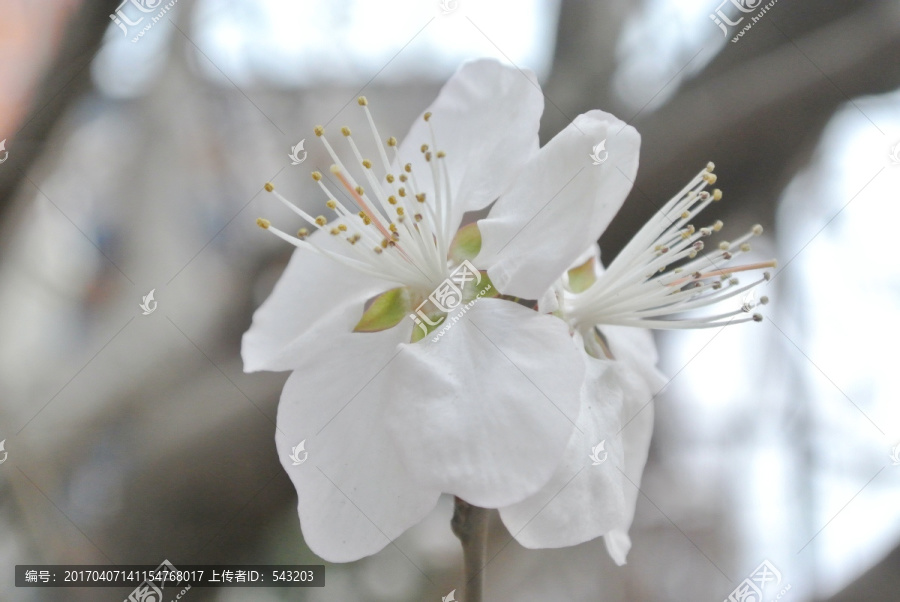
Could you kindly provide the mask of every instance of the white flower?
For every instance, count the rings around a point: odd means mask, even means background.
[[[631,543],[628,533],[633,517],[641,476],[648,452],[653,423],[653,397],[668,381],[655,367],[657,356],[650,332],[641,328],[690,328],[717,327],[763,318],[759,314],[747,315],[754,305],[768,302],[764,296],[757,303],[749,291],[769,278],[769,273],[742,287],[733,274],[776,266],[774,261],[736,266],[730,264],[735,257],[751,250],[747,240],[763,231],[759,225],[734,242],[721,242],[716,250],[702,255],[703,239],[722,229],[721,221],[699,230],[687,223],[711,202],[721,199],[722,192],[703,190],[716,180],[711,163],[641,228],[604,273],[596,246],[576,260],[572,269],[556,284],[554,296],[544,295],[544,307],[569,322],[587,370],[579,416],[562,463],[554,476],[536,495],[500,510],[504,523],[522,545],[533,548],[573,546],[603,535],[610,554],[618,564],[624,564]],[[498,204],[481,226],[485,232],[499,223],[510,229],[529,218]],[[732,311],[699,317],[678,317],[682,313],[712,305],[730,298],[734,300]],[[594,466],[587,452],[599,441],[605,440],[610,461]],[[506,285],[515,288],[528,286],[513,279]]]
[[[307,214],[277,195],[317,232],[290,236],[261,219],[259,224],[298,247],[271,296],[256,313],[241,346],[245,370],[292,370],[280,400],[276,441],[280,458],[297,488],[299,514],[306,541],[317,554],[331,561],[349,561],[378,551],[429,512],[443,491],[482,507],[507,507],[537,492],[557,470],[578,416],[585,364],[565,322],[504,299],[482,298],[436,343],[428,337],[413,343],[414,322],[406,316],[465,259],[478,252],[463,230],[453,239],[464,213],[483,208],[496,200],[499,207],[517,207],[531,218],[526,227],[483,229],[476,266],[502,282],[501,292],[533,299],[543,297],[588,243],[597,239],[626,195],[637,166],[638,134],[616,118],[596,110],[581,116],[540,150],[537,135],[544,100],[533,74],[479,60],[462,66],[399,146],[392,137],[372,160],[363,156],[346,128],[342,131],[355,159],[345,164],[318,127],[315,131],[333,158],[332,180],[314,173],[338,219],[331,223]],[[590,151],[597,140],[608,138],[609,160],[599,167],[590,166]],[[289,451],[305,439],[308,461],[294,467]],[[375,139],[381,140],[363,97],[359,100]]]

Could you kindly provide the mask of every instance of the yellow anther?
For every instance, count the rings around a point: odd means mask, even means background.
[[[395,196],[393,195],[392,195],[388,197],[388,200],[389,204],[394,205],[395,205],[397,204],[397,200]]]
[[[338,227],[339,230],[343,232],[347,230],[347,226],[344,224],[339,224]]]
[[[758,236],[762,234],[764,230],[762,226],[758,224],[757,224],[753,226],[751,230],[754,235]]]
[[[330,230],[330,234],[333,235],[337,235],[341,232],[340,231],[339,229],[335,227]]]
[[[414,219],[418,222],[422,220],[423,218],[422,214],[418,213],[414,215]]]
[[[426,199],[426,194],[424,193],[420,193],[416,195],[417,202],[424,203]]]
[[[274,190],[274,186],[269,182],[266,182],[264,186],[264,188],[267,192],[271,192]]]
[[[425,157],[426,161],[430,161],[432,157],[432,153],[429,151],[425,153]]]
[[[706,169],[709,172],[713,172],[715,168],[715,164],[712,162],[708,162]]]
[[[437,157],[440,158],[444,158],[446,155],[447,154],[443,151],[438,151],[437,153]]]
[[[351,134],[351,132],[349,128],[345,126],[341,126],[341,132],[345,137],[349,137]]]
[[[714,184],[717,180],[717,176],[713,173],[709,172],[703,175],[704,182],[705,181],[709,184]]]
[[[371,161],[367,160],[369,159],[365,159],[362,161],[362,165],[367,169],[371,169],[372,165]]]
[[[367,215],[363,214],[362,217],[363,223],[368,226],[369,225],[371,225],[372,221],[370,217]]]
[[[319,226],[324,226],[328,223],[326,218],[325,217],[320,215],[315,218],[315,223]]]
[[[424,121],[429,121],[429,120],[432,115],[432,113],[430,112],[425,112],[423,116]]]
[[[686,211],[685,211],[680,215],[681,219],[688,219],[690,216],[690,212]]]
[[[314,131],[315,135],[321,137],[324,133],[324,127],[320,125],[314,127]]]
[[[355,190],[361,197],[364,193],[364,191],[363,187],[359,186],[356,186]]]
[[[718,201],[722,199],[723,194],[721,190],[719,189],[714,189],[712,195],[713,195],[713,199],[714,201]]]
[[[406,193],[405,188],[401,187],[398,190],[398,192],[399,196],[404,197],[406,196]]]
[[[329,199],[326,203],[326,207],[333,210],[336,209],[337,205],[336,201],[332,199]]]
[[[402,207],[397,207],[396,212],[398,216],[403,216],[404,214],[404,208]]]
[[[301,239],[305,239],[309,234],[309,232],[307,228],[300,228],[297,233],[297,237]]]
[[[727,251],[730,247],[730,243],[726,241],[723,241],[719,243],[719,248],[720,250]]]
[[[392,232],[396,233],[397,229],[397,228],[396,224],[392,223],[390,224],[389,225],[389,230]]]
[[[311,174],[312,179],[317,182],[322,180],[322,176],[321,172],[317,171],[313,171]]]
[[[380,254],[384,252],[383,251],[382,247],[378,246],[377,246],[373,248],[373,249],[376,254]]]
[[[258,226],[264,229],[268,229],[270,227],[271,223],[270,221],[264,218],[257,218],[256,222]]]
[[[425,153],[428,149],[429,148],[427,144],[423,144],[420,148],[421,153]]]
[[[393,147],[397,146],[398,142],[396,138],[392,136],[387,139],[387,143],[389,147]]]
[[[404,171],[408,172],[406,173],[411,173],[412,169],[411,163],[408,163],[404,165]]]
[[[722,221],[721,220],[717,220],[712,226],[713,230],[717,232],[721,230],[724,225]]]
[[[400,174],[399,179],[400,181],[405,183],[408,179],[408,177],[404,174]]]
[[[387,248],[389,244],[389,243],[388,239],[384,238],[386,239],[382,239],[381,243],[380,243],[382,248]]]
[[[361,96],[359,97],[358,97],[357,101],[360,106],[365,106],[369,103],[367,103],[367,99],[365,96]]]
[[[391,174],[387,174],[386,177],[386,181],[389,183],[393,183],[395,179],[393,175]]]
[[[749,252],[751,249],[751,245],[747,243],[743,243],[740,247],[741,252]]]

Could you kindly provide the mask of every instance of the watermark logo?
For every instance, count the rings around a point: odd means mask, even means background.
[[[709,16],[723,32],[724,37],[728,37],[728,30],[726,26],[736,26],[744,20],[744,16],[740,16],[736,21],[732,21],[725,13],[730,11],[735,17],[742,13],[746,14],[755,11],[763,1],[761,0],[724,0]],[[736,8],[741,13],[735,13],[729,9],[728,11],[722,10],[726,5],[730,5]]]
[[[725,0],[709,16],[722,31],[726,38],[729,34],[729,27],[737,26],[746,20],[744,14],[749,16],[749,22],[745,23],[739,32],[731,39],[731,43],[737,43],[775,4],[779,0],[771,0],[762,7],[763,0]],[[756,15],[750,16],[747,14],[758,10]]]
[[[589,157],[593,160],[593,165],[600,165],[608,159],[608,153],[605,148],[606,142],[606,138],[592,148],[592,152]],[[603,154],[602,158],[600,155],[601,151]]]
[[[454,589],[445,596],[442,596],[442,602],[457,602],[457,598],[456,600],[455,595],[456,590]]]
[[[143,315],[149,315],[154,312],[157,307],[158,303],[154,299],[155,289],[152,289],[147,295],[142,297],[142,303],[138,305],[143,311]]]
[[[0,441],[0,452],[2,452],[2,457],[0,457],[0,464],[1,464],[5,463],[8,457],[8,452],[5,451],[5,445],[6,439]]]
[[[291,148],[291,152],[289,156],[292,160],[292,165],[298,165],[302,163],[307,158],[307,153],[304,148],[305,139],[302,139],[299,143]],[[300,157],[299,154],[302,150],[304,156]]]
[[[166,582],[172,573],[177,573],[177,568],[165,559],[152,573],[153,579],[146,579],[134,589],[123,602],[163,602],[163,591]]]
[[[601,464],[605,462],[608,457],[608,453],[605,449],[605,440],[603,440],[595,446],[591,448],[591,453],[589,457],[592,461],[592,465],[596,466]]]
[[[439,4],[442,14],[446,15],[454,11],[458,8],[459,0],[440,0]]]
[[[889,154],[889,158],[893,164],[900,164],[900,142],[898,142],[891,150]],[[2,143],[0,143],[0,151],[3,148]]]
[[[303,464],[308,458],[308,453],[305,449],[305,439],[291,449],[291,454],[289,454],[290,459],[292,460],[292,464],[295,466]]]
[[[9,152],[5,150],[5,146],[6,140],[5,138],[4,140],[0,141],[0,151],[3,151],[3,157],[4,158],[0,159],[0,164],[4,163],[8,158]]]
[[[896,466],[900,465],[900,443],[893,447],[890,454],[890,458],[892,462],[892,465]],[[2,442],[0,442],[0,450],[2,450]]]
[[[468,260],[464,260],[416,309],[415,313],[408,315],[422,329],[424,336],[430,332],[429,326],[433,329],[446,321],[448,322],[432,340],[435,342],[480,298],[494,288],[488,283],[478,291],[483,276]],[[434,319],[423,308],[429,303],[441,313],[445,314]],[[464,304],[466,288],[478,290],[476,297]],[[460,308],[459,313],[448,320],[446,315]]]
[[[179,0],[171,0],[162,7],[164,0],[124,0],[109,17],[123,32],[126,37],[130,36],[129,28],[137,27],[144,23],[145,16],[156,11],[156,16],[151,16],[149,22],[145,23],[132,39],[132,43],[136,42],[159,21]],[[132,16],[126,14],[126,6],[134,7],[128,9]]]
[[[743,312],[749,313],[752,309],[758,305],[758,302],[755,291],[751,290],[746,293],[742,298],[742,304],[741,308]]]
[[[779,570],[768,560],[764,560],[756,569],[735,588],[724,602],[762,602],[764,594],[768,591],[773,592],[782,584],[782,576]],[[773,601],[780,600],[792,587],[788,583],[769,600]]]

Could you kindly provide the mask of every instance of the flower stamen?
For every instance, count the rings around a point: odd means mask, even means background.
[[[721,230],[723,225],[720,220],[698,230],[687,222],[711,203],[722,198],[721,190],[705,191],[706,186],[715,183],[714,165],[710,163],[642,227],[602,275],[586,290],[580,293],[562,291],[562,312],[578,328],[592,328],[597,325],[610,324],[669,329],[715,327],[751,320],[759,321],[763,318],[759,313],[743,318],[735,318],[758,305],[745,302],[738,309],[716,315],[692,318],[676,317],[681,313],[715,304],[748,291],[770,279],[770,274],[766,271],[761,278],[742,287],[734,274],[777,267],[775,260],[751,263],[732,267],[726,265],[736,256],[750,251],[749,238],[761,235],[764,229],[758,225],[733,242],[722,242],[713,250],[701,255],[705,245],[701,239]]]
[[[317,229],[325,228],[334,236],[344,234],[349,246],[348,255],[324,249],[312,239],[306,241],[306,235],[290,236],[268,224],[265,229],[296,246],[308,249],[339,260],[344,265],[408,286],[430,292],[449,275],[448,255],[454,224],[450,224],[450,187],[445,162],[434,160],[446,157],[443,151],[432,152],[427,145],[422,145],[434,187],[434,195],[419,188],[412,165],[401,160],[397,138],[390,137],[383,143],[365,98],[361,95],[357,102],[364,112],[377,147],[384,174],[379,179],[373,162],[363,156],[348,127],[342,127],[341,132],[353,155],[367,185],[365,189],[356,181],[325,136],[324,126],[315,126],[314,131],[332,159],[331,173],[360,211],[352,211],[333,194],[318,171],[311,172],[313,179],[328,198],[326,206],[337,214],[337,223],[330,224],[322,217],[315,218],[292,203],[275,190],[270,182],[265,188],[292,211]],[[429,121],[432,146],[436,147],[435,135]],[[394,163],[388,157],[388,148],[393,149]],[[428,122],[433,115],[427,113],[422,117]]]

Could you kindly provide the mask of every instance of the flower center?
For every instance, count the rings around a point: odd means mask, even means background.
[[[701,239],[721,230],[723,223],[719,221],[698,230],[687,222],[711,203],[723,197],[719,189],[708,192],[704,189],[717,180],[711,162],[697,176],[652,217],[629,242],[604,273],[583,293],[563,291],[562,310],[577,328],[585,329],[604,324],[666,329],[718,327],[763,318],[759,313],[749,314],[753,308],[768,301],[767,297],[755,298],[750,290],[771,278],[769,271],[749,284],[741,286],[734,273],[777,267],[775,261],[730,266],[734,258],[751,250],[749,240],[764,230],[757,224],[745,235],[732,242],[722,241],[716,250],[700,255],[705,245]],[[705,307],[742,294],[746,295],[735,311],[700,317],[676,317],[680,313]],[[682,260],[687,260],[672,269],[668,267]]]
[[[258,225],[297,247],[311,250],[354,269],[428,293],[449,275],[448,253],[453,234],[450,216],[451,189],[443,151],[432,152],[427,144],[421,144],[420,151],[429,166],[434,198],[418,186],[412,164],[401,160],[397,139],[391,135],[383,145],[365,97],[360,96],[357,102],[364,111],[377,146],[379,159],[383,167],[383,175],[377,176],[372,161],[363,157],[347,126],[341,128],[368,188],[359,183],[328,141],[321,125],[314,129],[333,161],[330,171],[340,196],[333,193],[321,171],[312,172],[312,177],[328,198],[325,206],[336,213],[337,219],[330,223],[324,216],[313,217],[288,200],[267,183],[265,188],[312,227],[342,238],[348,243],[347,252],[336,252],[325,248],[309,235],[309,228],[303,227],[294,237],[276,228],[266,219],[257,219]],[[423,115],[431,131],[432,146],[436,147],[434,132],[430,122],[431,112]],[[393,163],[388,156],[389,148],[393,155]]]

